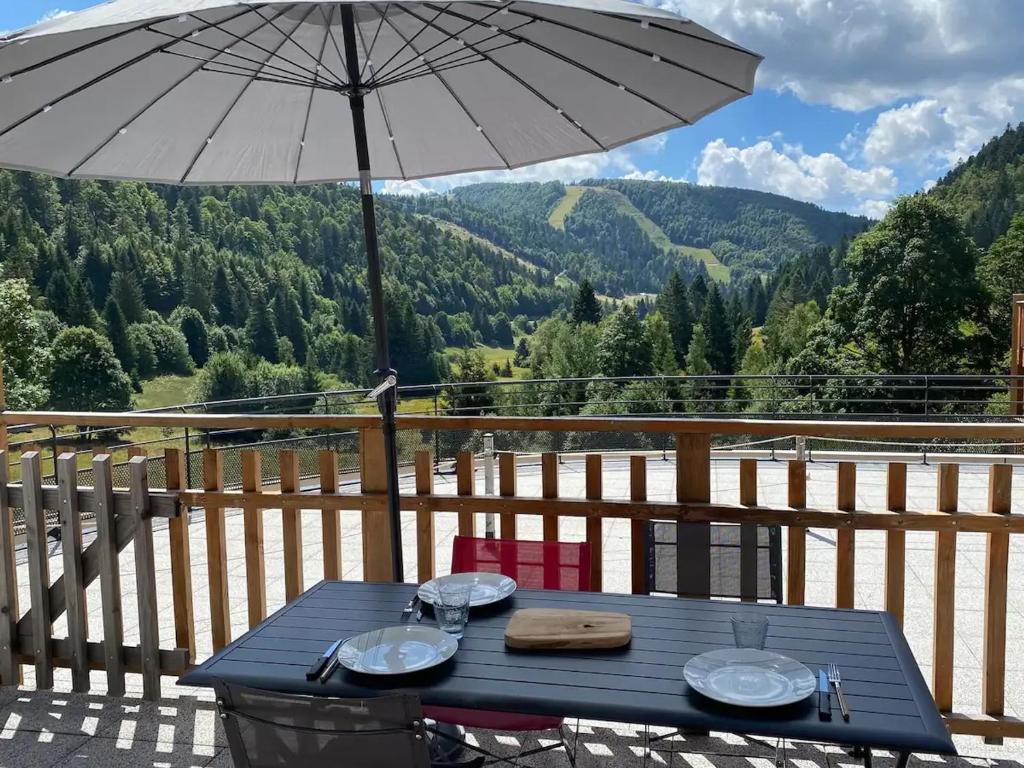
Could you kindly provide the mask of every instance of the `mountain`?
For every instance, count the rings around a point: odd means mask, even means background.
[[[751,274],[769,272],[787,259],[823,245],[831,246],[864,230],[870,224],[866,218],[825,211],[813,205],[762,192],[677,183],[622,180],[588,180],[576,186],[557,182],[516,184],[490,183],[460,187],[445,195],[424,195],[399,201],[413,211],[453,223],[505,249],[525,261],[577,281],[588,278],[598,290],[613,296],[659,291],[672,271],[679,271],[689,283],[698,273],[722,283]]]
[[[977,245],[986,248],[1007,230],[1015,213],[1024,211],[1024,122],[1015,127],[1008,125],[1003,134],[988,141],[977,153],[955,167],[939,180],[929,193],[952,205],[960,214]]]

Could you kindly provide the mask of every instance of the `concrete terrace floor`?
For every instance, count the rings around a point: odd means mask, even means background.
[[[208,690],[182,688],[166,677],[161,702],[141,702],[141,678],[129,674],[126,698],[106,698],[104,673],[92,672],[93,691],[88,694],[71,694],[69,672],[58,669],[54,691],[33,691],[33,669],[26,667],[24,687],[0,690],[0,767],[101,766],[115,768],[167,768],[232,765]],[[983,534],[958,535],[956,598],[955,709],[969,713],[980,710],[985,543]],[[934,533],[907,533],[907,561],[905,631],[926,679],[930,679],[933,600]],[[703,738],[676,739],[663,743],[681,754],[656,753],[652,763],[707,768],[772,768],[773,748],[726,733]],[[1011,538],[1006,689],[1007,714],[1024,717],[1024,657],[1015,641],[1024,631],[1024,542]],[[642,729],[636,726],[584,722],[580,736],[580,766],[641,766]],[[856,608],[883,608],[884,534],[861,531],[856,536]],[[811,530],[808,537],[807,603],[826,606],[834,603],[835,551],[833,530]],[[201,510],[194,513],[191,538],[198,658],[211,654],[204,529]],[[235,638],[248,629],[241,511],[227,511],[232,630]],[[629,592],[629,521],[609,520],[604,523],[605,591]],[[1024,741],[1008,740],[1005,746],[987,745],[975,737],[956,737],[961,759],[947,760],[925,756],[916,762],[1024,766]],[[264,514],[268,611],[274,611],[284,603],[280,514],[270,509]],[[156,526],[158,599],[163,649],[175,646],[166,527]],[[792,744],[788,755],[795,768],[837,768],[858,763],[837,748]],[[857,473],[858,508],[884,509],[885,467],[881,464],[860,464]],[[133,554],[131,545],[120,556],[126,643],[138,643]],[[346,580],[362,578],[360,515],[346,512],[343,518],[343,569]],[[908,509],[935,509],[935,467],[915,465],[908,472]],[[304,568],[307,587],[322,577],[319,513],[304,514]],[[830,507],[835,503],[835,464],[809,464],[808,505]],[[987,466],[961,466],[960,509],[983,509],[986,503]],[[759,465],[760,503],[785,505],[786,466],[766,460]],[[738,461],[723,459],[712,463],[712,494],[715,501],[738,503]],[[675,483],[674,461],[648,460],[648,497],[653,500],[673,498]],[[604,464],[604,497],[628,498],[628,459],[606,456]],[[451,541],[457,529],[456,515],[440,513],[436,516],[437,573],[449,572]],[[560,493],[567,498],[584,496],[584,463],[569,460],[560,467]],[[513,754],[520,748],[516,737],[478,731],[471,736],[495,751]],[[102,638],[101,602],[98,581],[87,590],[91,638]],[[519,494],[540,496],[540,466],[527,463],[519,469]],[[415,517],[410,512],[403,521],[407,573],[415,574]],[[584,520],[562,519],[560,536],[567,541],[584,539]],[[1024,468],[1015,470],[1013,512],[1024,513]],[[540,538],[540,518],[520,517],[520,538]],[[554,753],[527,762],[537,766],[567,766],[564,756]],[[435,476],[436,492],[455,493],[453,474]],[[51,580],[61,574],[60,544],[51,544]],[[27,569],[18,563],[22,606],[28,606]],[[891,765],[891,756],[876,754],[876,766]],[[64,618],[55,623],[54,637],[65,635]],[[477,476],[477,493],[483,493],[483,470]],[[404,490],[412,491],[412,478],[404,478]],[[547,735],[530,735],[530,746]],[[342,492],[357,492],[350,483]]]

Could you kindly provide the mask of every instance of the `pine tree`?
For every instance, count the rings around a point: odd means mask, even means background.
[[[580,283],[573,301],[572,314],[572,321],[575,326],[583,323],[599,323],[601,319],[601,307],[592,284],[587,279],[583,279]]]
[[[644,320],[646,334],[651,346],[654,371],[657,374],[667,376],[678,376],[679,368],[676,358],[673,341],[668,323],[658,311],[648,315]]]
[[[251,301],[249,315],[245,328],[245,332],[248,347],[252,353],[271,362],[278,362],[278,338],[273,314],[264,291],[260,289],[254,293]]]
[[[513,361],[517,367],[527,367],[529,364],[530,352],[527,340],[525,336],[520,338],[517,344],[515,354]]]
[[[120,307],[127,324],[145,322],[146,304],[141,287],[135,274],[119,271],[114,273],[111,283],[111,294]]]
[[[217,320],[224,325],[235,325],[237,321],[233,291],[225,268],[223,264],[217,266],[214,276],[211,300],[217,312]]]
[[[668,324],[672,339],[677,367],[683,364],[689,346],[693,324],[693,314],[685,286],[678,272],[674,272],[669,278],[662,292],[658,297],[656,302],[657,310],[665,319]]]
[[[97,318],[88,284],[76,273],[71,279],[69,298],[62,317],[69,326],[78,326],[92,328],[96,326]]]
[[[701,325],[706,335],[709,351],[707,360],[714,372],[721,374],[731,374],[733,370],[734,357],[733,340],[733,330],[729,325],[726,310],[719,291],[717,285],[713,285],[708,294],[701,317]]]
[[[106,302],[103,314],[106,327],[106,334],[124,371],[131,372],[135,369],[135,355],[127,333],[127,324],[119,306],[113,297],[109,297]]]
[[[598,366],[601,373],[609,377],[640,376],[650,375],[653,371],[652,351],[641,322],[632,306],[624,304],[619,310],[604,321],[601,326],[601,334],[598,346]]]

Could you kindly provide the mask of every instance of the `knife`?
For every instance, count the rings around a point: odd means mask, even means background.
[[[829,722],[832,718],[830,696],[830,689],[828,679],[824,670],[819,670],[818,701],[819,719]]]
[[[314,662],[306,672],[306,679],[310,681],[316,679],[324,668],[335,654],[338,647],[342,641],[338,639],[331,644]]]

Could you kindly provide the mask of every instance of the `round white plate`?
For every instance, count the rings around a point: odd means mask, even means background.
[[[345,640],[337,651],[341,665],[355,672],[378,675],[391,675],[412,673],[442,664],[454,655],[458,647],[457,639],[435,627],[416,625],[402,625],[373,631]]]
[[[787,705],[803,700],[816,689],[816,679],[808,668],[795,660],[768,651],[732,648],[712,651],[691,658],[684,667],[684,676],[690,686],[705,696],[724,703],[746,707],[771,707]]]
[[[477,607],[492,604],[505,599],[510,596],[516,591],[517,585],[514,579],[500,574],[481,572],[468,572],[448,575],[428,581],[419,587],[418,595],[423,602],[433,605],[437,602],[439,583],[457,583],[470,584],[472,588],[470,603],[471,607]]]

